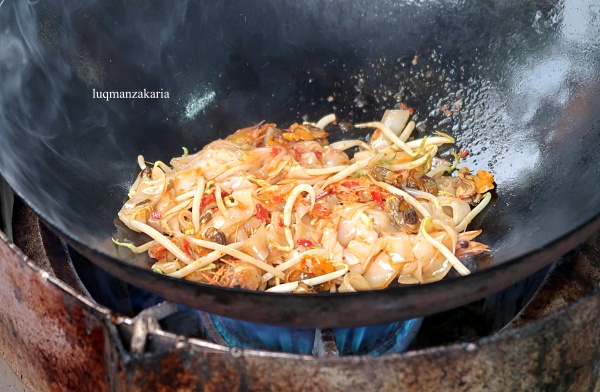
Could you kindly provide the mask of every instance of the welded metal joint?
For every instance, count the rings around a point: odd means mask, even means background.
[[[170,302],[164,302],[144,310],[132,319],[133,323],[132,333],[130,347],[130,353],[133,355],[139,355],[144,353],[149,336],[161,330],[159,321],[177,312],[177,305]]]

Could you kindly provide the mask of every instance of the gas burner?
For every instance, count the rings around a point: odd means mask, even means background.
[[[188,337],[198,337],[206,341],[237,349],[249,349],[270,352],[281,352],[311,355],[315,357],[337,357],[341,355],[380,355],[404,351],[416,333],[421,323],[421,318],[404,322],[392,323],[382,326],[325,330],[305,328],[287,328],[246,322],[212,315],[188,309],[182,309],[178,305],[168,302],[162,302],[140,312],[122,332],[127,339],[132,353],[140,354],[144,352],[145,344],[149,333],[154,333],[160,330],[173,332],[175,330],[181,335]]]
[[[481,390],[597,389],[600,312],[600,233],[560,260],[548,271],[543,271],[501,293],[461,308],[417,320],[395,323],[370,330],[366,328],[273,332],[272,327],[258,328],[254,325],[204,313],[168,302],[116,280],[105,281],[104,273],[62,243],[20,201],[16,199],[12,224],[14,244],[0,232],[0,270],[5,282],[0,287],[0,334],[5,357],[34,390],[84,390],[93,384],[100,390],[267,390],[276,388],[286,390],[337,390],[361,388],[367,390]],[[300,334],[300,340],[289,340],[292,334]]]

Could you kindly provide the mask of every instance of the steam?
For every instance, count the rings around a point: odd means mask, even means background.
[[[8,183],[43,217],[65,231],[74,230],[69,226],[85,224],[86,202],[102,192],[111,192],[108,182],[127,183],[133,170],[123,168],[124,156],[133,155],[135,141],[139,136],[123,134],[129,125],[128,120],[138,108],[132,100],[106,103],[92,98],[92,88],[119,91],[160,90],[162,81],[171,79],[173,63],[168,61],[168,48],[173,44],[186,17],[187,2],[164,2],[158,5],[111,3],[109,8],[105,2],[95,0],[51,2],[0,0],[0,171]],[[147,114],[147,122],[162,123],[162,116],[176,100],[156,100],[142,106],[158,107]],[[181,114],[186,113],[182,102]],[[109,150],[114,156],[105,156]]]
[[[0,44],[0,72],[0,77],[3,81],[2,86],[2,95],[0,98],[4,102],[7,96],[15,96],[19,92],[22,82],[22,74],[28,64],[29,60],[25,48],[20,40],[13,34],[9,31],[6,31]]]

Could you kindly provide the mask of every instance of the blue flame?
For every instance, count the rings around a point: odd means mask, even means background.
[[[391,353],[399,353],[405,351],[417,333],[421,325],[422,318],[414,319],[386,324],[365,327],[345,328],[334,329],[334,334],[336,342],[340,355],[379,355]]]
[[[247,349],[255,349],[284,352],[303,354],[310,354],[315,341],[315,329],[309,328],[294,328],[280,327],[263,324],[252,323],[219,316],[211,315],[210,318],[217,330],[226,342],[231,346]]]
[[[301,354],[311,354],[315,342],[316,328],[299,328],[283,327],[247,322],[210,314],[210,320],[223,339],[231,346],[247,349],[256,349]],[[405,321],[401,321],[372,326],[349,328],[339,328],[333,329],[337,347],[340,355],[379,355],[393,353],[399,353],[405,351],[417,333],[421,325],[422,319],[418,318]]]

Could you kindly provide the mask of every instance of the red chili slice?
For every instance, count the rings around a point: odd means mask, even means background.
[[[361,184],[357,181],[345,181],[344,183],[343,181],[341,185],[345,187],[352,188],[359,187],[360,185]]]
[[[308,214],[312,217],[321,219],[329,217],[332,213],[332,211],[326,207],[318,203],[316,203],[312,209]]]
[[[265,200],[262,200],[268,208],[276,205],[282,202],[283,201],[281,196],[279,195],[275,195]]]
[[[163,245],[159,246],[153,250],[154,258],[158,260],[162,260],[166,258],[167,256],[168,251],[167,250]]]
[[[216,199],[214,193],[203,197],[201,201],[201,206],[200,204],[201,209],[202,209],[208,205],[216,201]]]
[[[400,105],[399,103],[399,108],[402,109],[408,110],[411,115],[414,113],[414,109],[413,108],[409,108],[406,103],[401,103]]]
[[[280,147],[273,147],[271,150],[271,156],[274,157],[278,155],[283,149]]]
[[[297,241],[297,243],[299,246],[310,247],[314,246],[312,242],[310,240],[303,238],[299,238]]]
[[[256,206],[257,211],[256,214],[256,218],[266,223],[270,223],[269,211],[259,203],[257,203]]]
[[[153,210],[151,214],[152,219],[159,220],[160,220],[162,215],[161,214],[159,211],[155,210]]]
[[[374,201],[376,201],[379,206],[383,209],[385,205],[385,203],[382,196],[380,192],[374,191],[373,192],[372,190],[371,195]]]
[[[189,242],[185,239],[183,241],[182,249],[185,254],[189,257],[190,257],[190,251],[189,246],[190,246]]]
[[[300,161],[303,153],[298,146],[293,146],[288,150],[291,151],[293,153],[296,160],[296,161]]]

